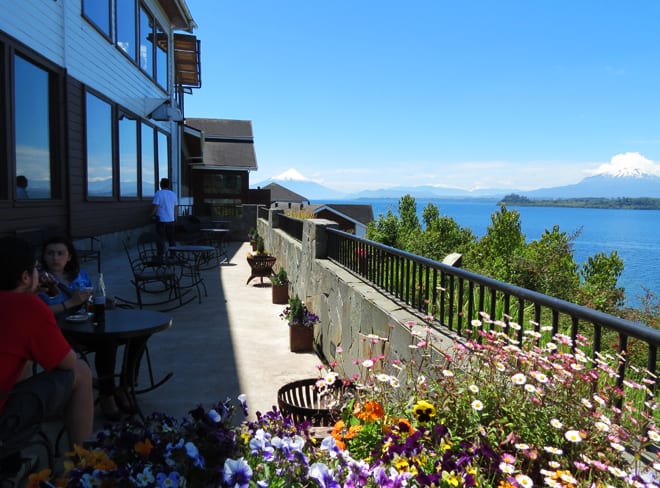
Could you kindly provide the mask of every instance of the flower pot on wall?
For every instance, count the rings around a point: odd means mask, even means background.
[[[274,284],[272,286],[272,304],[287,304],[289,299],[288,290],[288,283],[280,285]]]
[[[312,352],[313,350],[314,331],[313,327],[289,326],[290,352]]]

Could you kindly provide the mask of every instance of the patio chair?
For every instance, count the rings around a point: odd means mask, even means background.
[[[131,282],[135,288],[136,296],[135,302],[120,297],[116,297],[123,302],[138,306],[141,310],[144,306],[159,306],[163,305],[168,306],[160,311],[169,311],[180,307],[190,302],[194,297],[184,301],[184,296],[179,285],[179,278],[173,266],[168,264],[163,264],[157,265],[153,263],[149,263],[145,264],[139,257],[133,257],[126,242],[122,242],[132,273],[132,278]],[[143,299],[143,294],[156,295],[162,295],[166,294],[166,298],[158,301],[153,301],[145,302]]]
[[[100,274],[102,269],[101,256],[101,252],[100,248],[101,242],[99,238],[92,236],[84,236],[82,237],[75,237],[73,238],[76,243],[76,249],[80,262],[83,263],[91,261],[97,261],[97,270]]]
[[[45,414],[45,409],[40,398],[33,392],[24,389],[5,392],[0,392],[0,397],[12,402],[11,412],[5,411],[0,417],[0,467],[4,467],[5,462],[12,457],[20,456],[22,450],[32,446],[41,446],[46,451],[48,465],[51,469],[54,465],[55,449],[52,442],[43,429],[43,425],[46,421]],[[61,436],[61,433],[58,437],[58,443]]]

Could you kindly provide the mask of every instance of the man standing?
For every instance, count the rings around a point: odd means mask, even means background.
[[[175,246],[175,224],[178,211],[178,206],[176,194],[170,190],[170,182],[168,178],[162,178],[160,181],[160,190],[156,192],[152,204],[152,218],[156,223],[156,230],[159,237],[158,248],[158,256],[162,258],[165,250],[165,240],[169,246]]]
[[[41,422],[42,416],[34,411],[35,419],[21,405],[20,391],[37,396],[45,408],[43,415],[48,418],[62,417],[72,446],[76,444],[80,445],[92,432],[94,412],[91,369],[84,361],[79,360],[59,328],[53,314],[48,307],[35,293],[39,287],[39,275],[35,251],[28,242],[14,236],[0,238],[0,320],[0,393],[12,392],[6,397],[0,397],[0,419],[18,418],[19,425],[29,426]],[[10,473],[21,467],[20,454],[2,460],[2,471]],[[31,375],[31,362],[35,362],[43,368],[43,372]]]

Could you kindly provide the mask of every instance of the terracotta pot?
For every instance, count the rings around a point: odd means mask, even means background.
[[[313,352],[314,329],[305,327],[293,326],[289,326],[290,352]]]
[[[289,297],[288,292],[288,283],[282,285],[278,285],[272,284],[272,304],[288,304]]]

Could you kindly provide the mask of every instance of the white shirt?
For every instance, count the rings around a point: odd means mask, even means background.
[[[175,220],[174,209],[177,204],[177,198],[175,193],[168,189],[162,189],[157,191],[156,190],[152,204],[158,206],[156,214],[161,222],[174,222]]]

